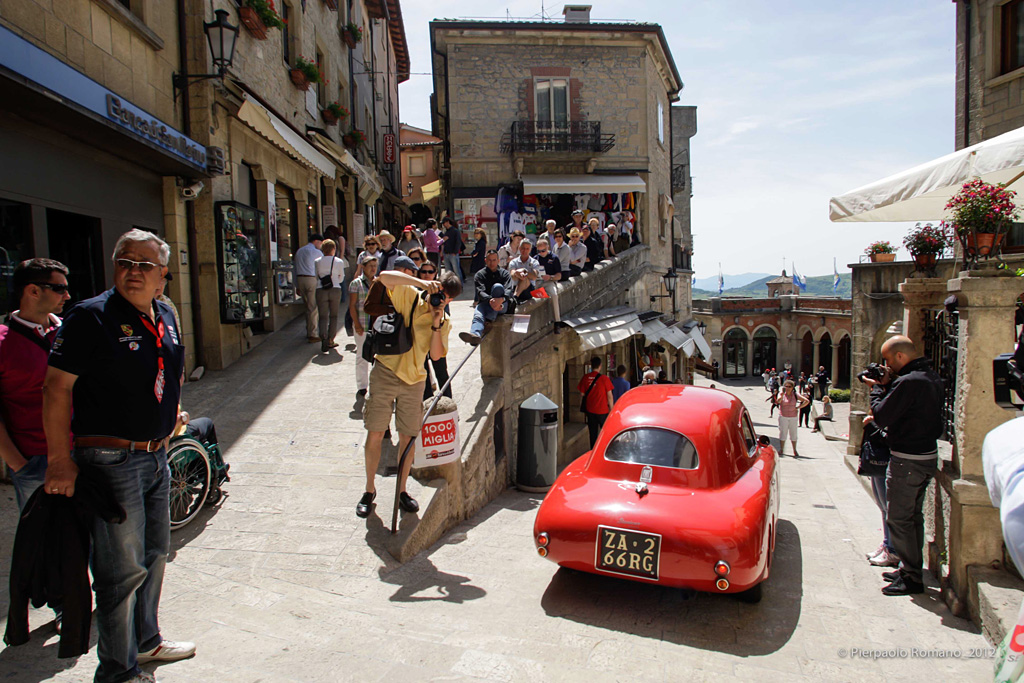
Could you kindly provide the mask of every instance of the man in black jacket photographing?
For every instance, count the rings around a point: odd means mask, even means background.
[[[878,380],[866,378],[862,381],[872,387],[870,399],[873,419],[877,426],[887,430],[887,442],[892,455],[887,474],[887,519],[891,542],[901,561],[899,569],[882,575],[892,583],[881,590],[886,595],[907,595],[923,593],[923,558],[924,528],[923,505],[926,491],[937,465],[937,440],[943,433],[942,411],[944,392],[943,382],[931,367],[929,361],[918,353],[912,341],[904,336],[894,336],[882,345],[881,353],[886,362],[882,378]]]

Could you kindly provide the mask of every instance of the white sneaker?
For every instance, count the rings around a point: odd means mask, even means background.
[[[871,558],[869,561],[870,565],[885,567],[897,567],[899,564],[899,558],[895,553],[891,553],[884,549],[883,552]]]
[[[157,683],[155,676],[152,674],[142,671],[126,682],[129,683]]]
[[[167,662],[176,661],[188,658],[194,655],[196,650],[195,643],[189,642],[178,642],[163,640],[158,646],[146,652],[139,652],[137,656],[137,662],[141,664],[154,661],[163,661]]]
[[[866,559],[870,560],[882,553],[885,549],[884,541],[879,544],[879,545],[875,550],[870,553],[866,554]]]

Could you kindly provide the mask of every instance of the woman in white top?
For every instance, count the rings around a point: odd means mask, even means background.
[[[319,316],[319,330],[321,341],[321,350],[326,353],[329,349],[339,346],[334,340],[337,331],[340,305],[343,297],[343,284],[345,273],[345,261],[335,256],[337,246],[333,240],[327,239],[320,245],[323,256],[315,260],[314,270],[317,280],[316,299]],[[329,286],[325,286],[325,279],[329,282]]]

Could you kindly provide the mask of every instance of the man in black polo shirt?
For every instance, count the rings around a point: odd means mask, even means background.
[[[475,290],[474,303],[475,309],[470,332],[460,332],[460,339],[474,346],[480,343],[485,330],[485,321],[492,321],[502,314],[510,313],[515,307],[515,298],[510,294],[506,296],[506,292],[513,292],[512,279],[508,270],[499,266],[499,258],[497,250],[491,249],[485,254],[485,267],[477,272],[474,277]]]
[[[169,513],[169,475],[165,446],[179,416],[180,389],[184,370],[184,350],[171,308],[153,297],[168,269],[169,246],[155,235],[136,229],[122,235],[114,248],[114,288],[72,307],[54,341],[44,385],[43,420],[48,449],[45,491],[55,495],[73,496],[79,464],[96,466],[128,515],[123,524],[109,524],[97,518],[93,531],[93,573],[96,596],[99,665],[94,679],[98,683],[154,680],[137,666],[148,661],[173,661],[194,655],[195,644],[166,641],[161,637],[157,616],[165,564],[170,544]],[[69,424],[74,436],[74,458],[69,440]]]

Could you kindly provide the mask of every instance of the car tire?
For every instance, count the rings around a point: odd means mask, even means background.
[[[763,582],[760,582],[751,588],[737,594],[737,596],[742,602],[750,604],[755,604],[761,601],[763,594]]]

